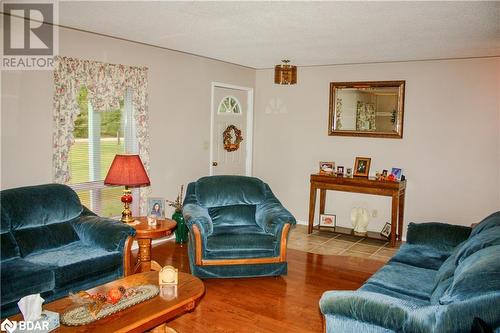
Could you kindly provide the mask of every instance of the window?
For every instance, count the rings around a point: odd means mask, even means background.
[[[119,109],[102,112],[95,112],[87,98],[87,89],[82,87],[78,99],[80,113],[77,117],[73,133],[75,140],[69,151],[69,160],[70,176],[69,185],[76,191],[84,205],[99,215],[107,217],[119,216],[124,206],[119,199],[124,188],[104,186],[103,181],[115,155],[137,151],[132,118],[131,95],[129,91],[121,102]]]
[[[221,114],[228,114],[232,113],[237,114],[241,114],[241,107],[239,102],[235,97],[229,96],[225,96],[227,97],[223,98],[219,105],[218,109],[218,113]]]

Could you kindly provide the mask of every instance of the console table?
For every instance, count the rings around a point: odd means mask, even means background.
[[[392,197],[391,223],[390,246],[394,247],[397,240],[401,241],[403,230],[404,204],[405,198],[406,180],[397,182],[387,181],[381,181],[359,177],[340,177],[318,174],[312,174],[310,177],[310,199],[309,210],[308,233],[312,233],[315,211],[317,190],[320,189],[320,204],[319,206],[320,214],[324,214],[326,199],[326,191],[328,190],[368,194],[386,196]]]

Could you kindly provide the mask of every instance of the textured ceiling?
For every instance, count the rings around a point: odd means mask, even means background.
[[[316,65],[416,60],[500,55],[500,2],[236,2],[87,2],[71,1],[59,3],[59,24],[217,59],[255,68],[270,68],[286,57],[297,65]]]

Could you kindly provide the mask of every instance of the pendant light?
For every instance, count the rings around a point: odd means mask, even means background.
[[[275,71],[274,82],[275,84],[288,85],[296,84],[297,82],[297,67],[293,65],[289,65],[290,60],[284,59],[286,60],[282,60],[282,64],[278,65],[275,66]]]

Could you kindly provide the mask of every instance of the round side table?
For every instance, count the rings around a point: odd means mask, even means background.
[[[138,259],[134,269],[134,273],[143,272],[154,270],[157,271],[161,270],[162,266],[155,261],[151,259],[152,240],[164,237],[170,235],[176,226],[176,221],[169,219],[158,219],[156,226],[148,225],[147,217],[143,216],[141,217],[135,217],[134,220],[141,222],[137,224],[131,223],[130,224],[136,231],[135,239],[137,240],[139,247]]]

